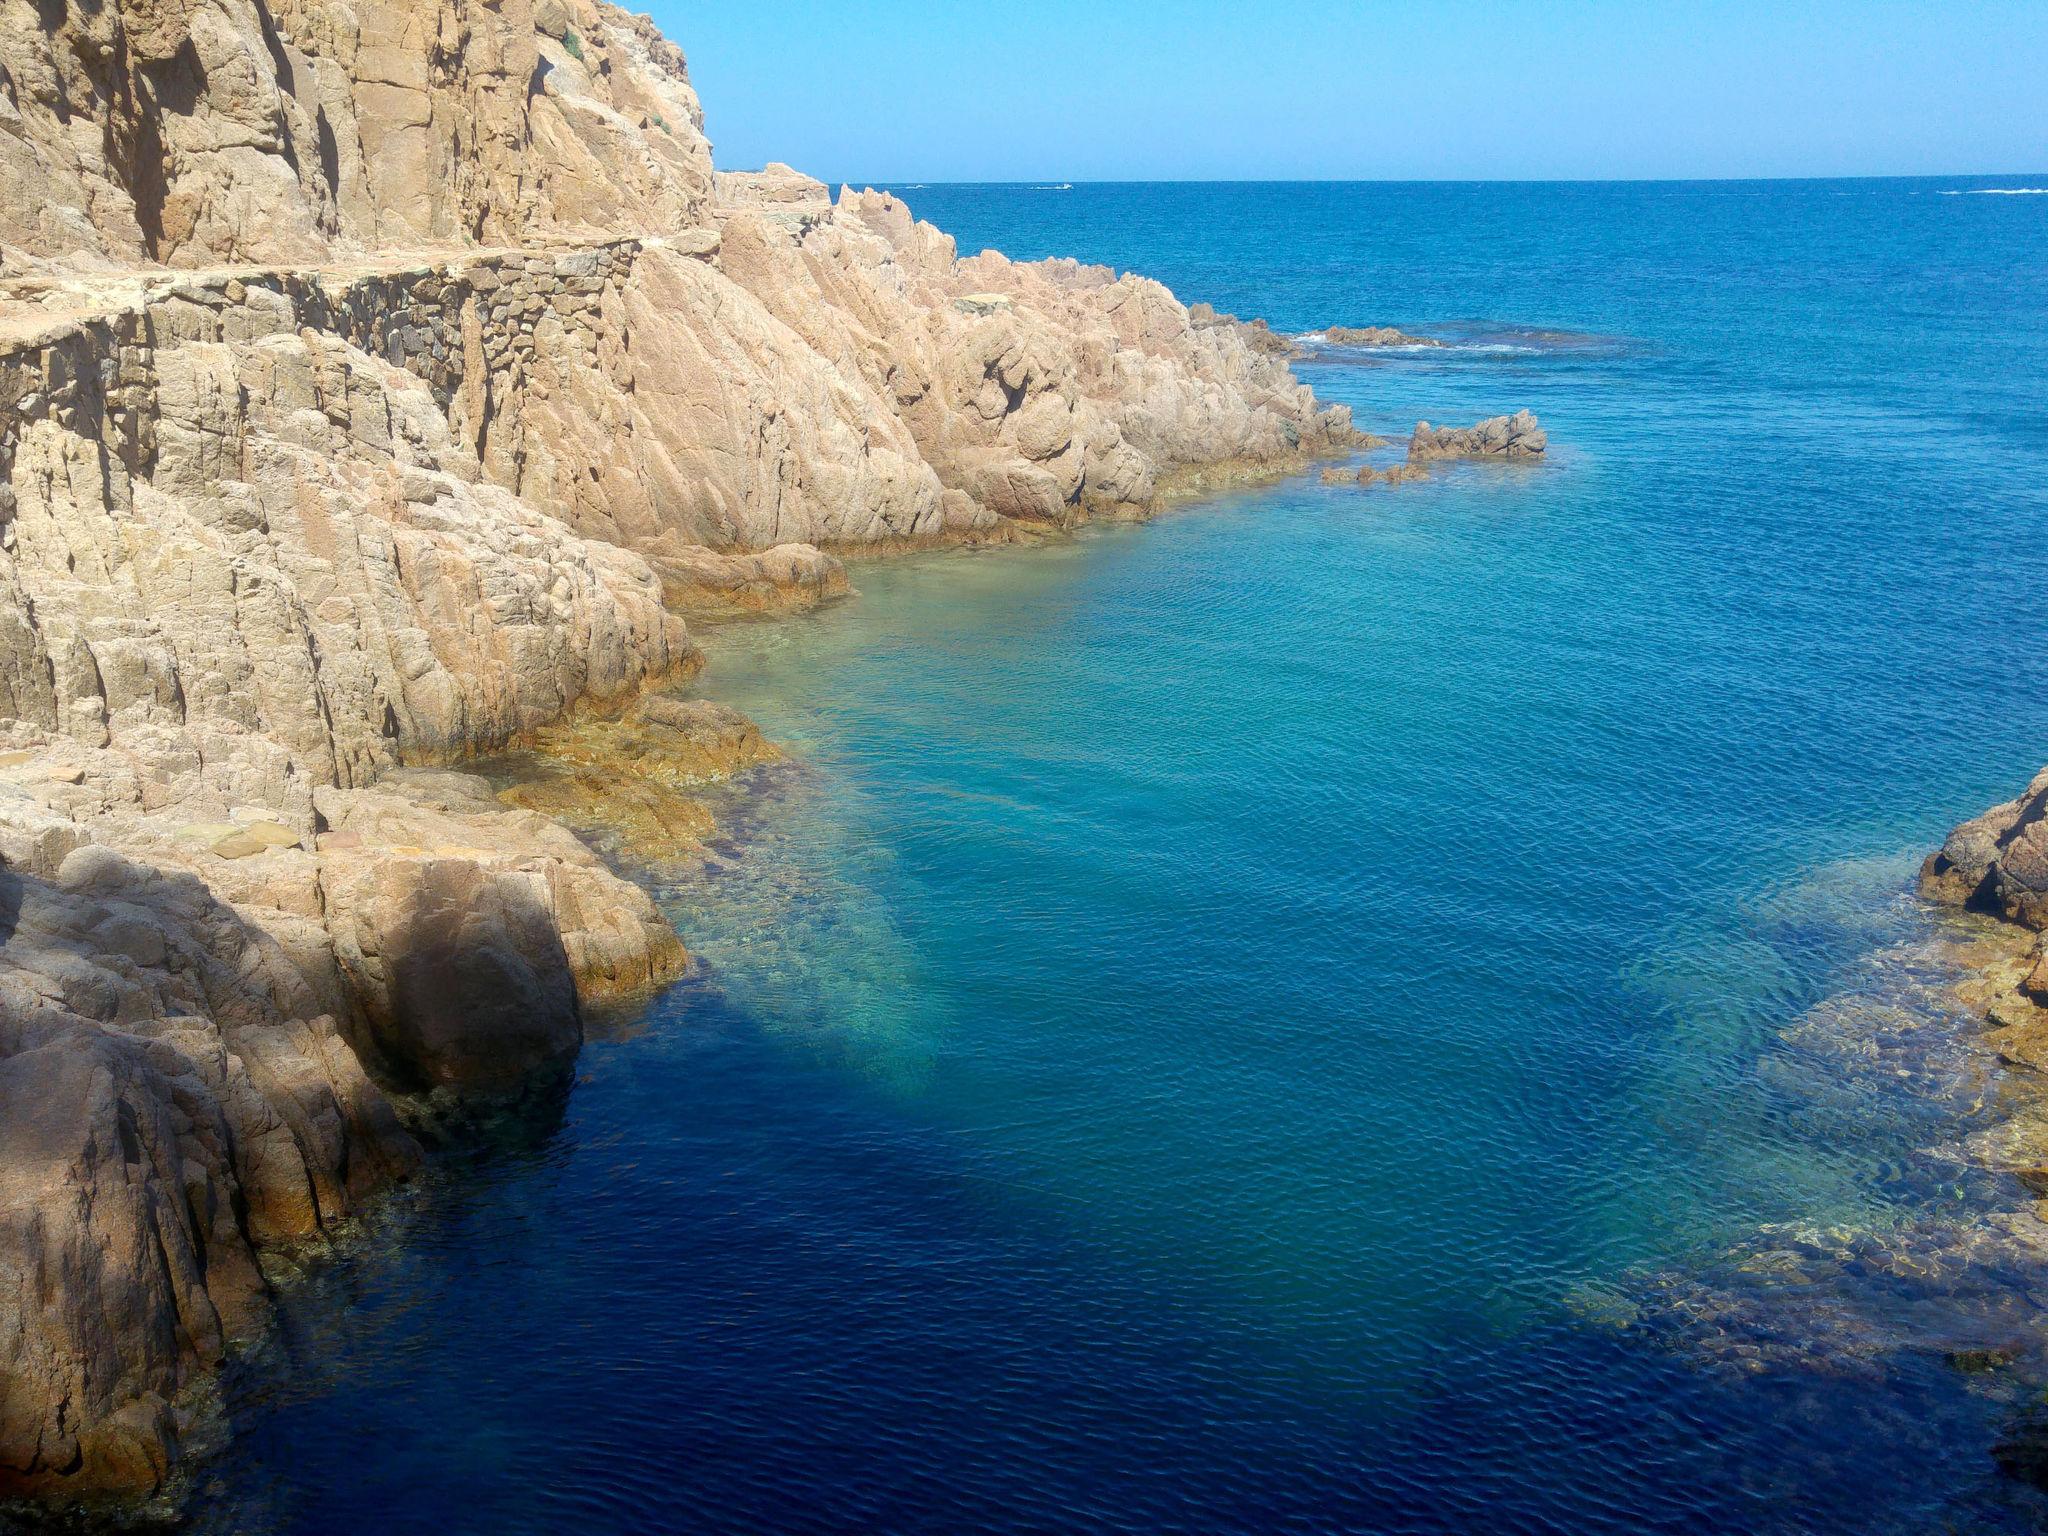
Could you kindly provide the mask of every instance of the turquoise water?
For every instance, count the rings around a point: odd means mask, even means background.
[[[2003,1235],[2022,1195],[1953,1150],[2014,1103],[1949,1027],[1932,921],[1909,896],[1912,867],[1952,821],[2012,792],[2048,755],[2048,200],[1944,194],[1970,182],[1678,186],[921,188],[905,195],[964,244],[1115,261],[1290,331],[1383,321],[1459,337],[1444,353],[1322,356],[1303,375],[1377,429],[1535,408],[1555,446],[1540,468],[1461,467],[1410,488],[1363,493],[1302,479],[1048,547],[862,565],[857,599],[808,619],[717,632],[703,689],[751,711],[790,757],[727,795],[725,839],[709,872],[650,872],[700,962],[644,1019],[596,1043],[556,1120],[451,1156],[290,1295],[276,1337],[228,1381],[236,1448],[201,1480],[195,1524],[224,1531],[1752,1531],[2036,1529],[2048,1497],[2001,1469],[2034,1426],[2048,1269]],[[1968,1374],[1948,1357],[1970,1347],[2019,1355],[2010,1368]]]

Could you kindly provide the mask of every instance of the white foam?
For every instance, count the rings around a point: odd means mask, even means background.
[[[2002,195],[2007,196],[2048,195],[2048,187],[2018,187],[2008,188],[1943,189],[1937,195],[1955,196],[1968,195]]]

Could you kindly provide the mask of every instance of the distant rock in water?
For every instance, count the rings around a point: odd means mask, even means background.
[[[1336,467],[1323,470],[1320,478],[1325,485],[1354,485],[1360,488],[1369,488],[1376,485],[1397,485],[1429,478],[1430,472],[1428,464],[1409,461],[1382,469],[1369,464],[1360,466],[1354,472],[1346,468]]]
[[[1359,328],[1337,326],[1326,328],[1320,335],[1327,345],[1348,347],[1379,348],[1417,347],[1440,348],[1446,344],[1439,339],[1409,334],[1393,327],[1375,326]]]
[[[1457,458],[1501,458],[1518,459],[1542,457],[1547,451],[1547,436],[1531,411],[1521,410],[1510,416],[1493,417],[1468,428],[1438,428],[1425,421],[1419,422],[1410,441],[1409,456],[1411,461]]]

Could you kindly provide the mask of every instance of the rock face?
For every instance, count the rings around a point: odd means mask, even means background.
[[[1547,436],[1532,413],[1524,409],[1511,415],[1491,418],[1468,428],[1434,428],[1427,422],[1419,422],[1410,441],[1409,459],[1416,462],[1450,458],[1492,458],[1523,459],[1540,457],[1547,451]]]
[[[193,1385],[263,1313],[262,1246],[321,1233],[420,1157],[398,1110],[419,1091],[513,1090],[562,1072],[580,1045],[584,1006],[673,977],[683,950],[648,899],[546,814],[606,794],[675,839],[702,834],[702,809],[673,791],[770,753],[750,726],[713,706],[635,701],[697,665],[682,613],[801,608],[848,590],[836,549],[894,549],[1139,513],[1201,478],[1287,470],[1355,444],[1347,413],[1321,407],[1286,367],[1287,341],[1102,268],[971,255],[886,194],[827,189],[790,168],[717,174],[681,54],[647,23],[598,0],[26,0],[0,6],[0,1492],[70,1493],[154,1487],[174,1460]],[[561,770],[522,807],[439,765],[535,740],[595,711],[625,718],[557,752]]]
[[[315,263],[340,245],[370,249],[459,241],[514,244],[545,234],[629,230],[649,235],[681,229],[707,200],[713,175],[699,107],[679,52],[644,19],[570,0],[137,0],[100,5],[58,0],[0,10],[0,50],[11,84],[0,125],[0,250],[126,266],[147,260],[194,267],[218,262]]]

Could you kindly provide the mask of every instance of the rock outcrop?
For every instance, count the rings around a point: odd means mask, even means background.
[[[681,788],[771,753],[742,719],[658,696],[698,659],[681,614],[783,611],[846,592],[839,552],[1013,536],[1094,516],[1141,515],[1179,486],[1289,470],[1356,443],[1346,412],[1318,405],[1268,329],[1185,308],[1157,282],[1074,263],[969,256],[889,195],[825,187],[788,168],[717,174],[682,55],[646,21],[594,0],[44,0],[0,6],[0,1494],[150,1489],[175,1460],[192,1387],[263,1314],[262,1247],[320,1234],[419,1159],[406,1119],[416,1094],[518,1090],[561,1073],[580,1045],[584,1008],[676,975],[683,950],[651,902],[548,815],[604,794],[679,843],[705,826]],[[518,800],[445,765],[545,740],[557,771]]]
[[[2011,1063],[2048,1071],[2048,769],[2044,769],[2020,796],[1958,826],[1922,866],[1919,879],[1921,894],[1938,903],[1984,914],[2011,926],[2016,942],[1985,967],[1974,987],[1994,1028],[1990,1042]]]
[[[2021,795],[1959,825],[1923,865],[1920,878],[1923,893],[1935,901],[1985,912],[2032,931],[2048,930],[2048,769],[2044,769]]]
[[[1330,346],[1373,349],[1396,348],[1440,348],[1446,344],[1439,339],[1409,334],[1394,327],[1377,326],[1363,327],[1332,326],[1320,333],[1320,341]]]
[[[1532,413],[1524,409],[1511,415],[1488,419],[1468,428],[1435,428],[1425,421],[1417,424],[1410,442],[1409,459],[1414,462],[1454,458],[1487,458],[1524,459],[1542,457],[1547,450],[1547,436]]]

